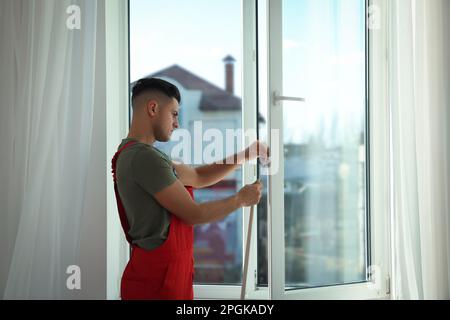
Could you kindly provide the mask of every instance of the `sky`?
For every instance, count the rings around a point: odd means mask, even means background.
[[[172,65],[177,64],[220,87],[225,88],[225,68],[222,59],[230,54],[237,60],[235,66],[235,93],[240,96],[241,88],[241,22],[241,0],[130,0],[130,44],[131,60],[130,73],[132,82],[142,77]]]

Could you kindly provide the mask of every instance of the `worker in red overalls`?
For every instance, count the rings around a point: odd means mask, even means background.
[[[156,141],[165,142],[169,140],[173,131],[179,127],[178,116],[181,97],[178,88],[165,80],[154,78],[146,78],[138,81],[133,88],[132,96],[133,116],[131,127],[127,138],[122,141],[112,161],[112,168],[116,197],[120,219],[126,238],[132,247],[131,257],[123,273],[121,284],[121,299],[193,299],[193,225],[207,223],[220,220],[241,207],[255,205],[260,201],[262,187],[260,182],[245,186],[235,195],[225,199],[203,203],[196,203],[193,198],[192,189],[205,187],[217,183],[234,170],[242,163],[238,160],[246,161],[259,157],[268,157],[268,147],[258,141],[241,153],[234,155],[233,159],[224,159],[223,164],[217,163],[194,168],[187,165],[174,163],[168,156],[153,146]],[[251,150],[257,150],[253,156]]]

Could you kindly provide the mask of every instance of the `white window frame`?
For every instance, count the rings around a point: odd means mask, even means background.
[[[128,24],[129,19],[128,8],[128,1],[118,0],[106,0],[105,5],[106,60],[106,130],[106,161],[107,209],[107,245],[106,296],[108,300],[115,300],[120,299],[120,284],[122,273],[129,258],[129,246],[125,239],[118,215],[111,172],[111,160],[115,153],[120,142],[127,134],[129,117],[129,95]]]

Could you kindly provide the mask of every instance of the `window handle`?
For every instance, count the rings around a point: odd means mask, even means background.
[[[273,104],[275,105],[279,105],[279,102],[282,101],[287,101],[302,102],[306,102],[306,100],[305,98],[297,97],[292,97],[284,96],[280,95],[278,91],[275,91],[273,95]]]

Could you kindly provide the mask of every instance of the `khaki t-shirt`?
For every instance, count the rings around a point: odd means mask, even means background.
[[[150,250],[159,247],[167,238],[170,221],[170,215],[165,208],[160,205],[152,195],[171,185],[177,180],[176,174],[169,156],[152,146],[138,141],[137,143],[127,147],[120,155],[117,162],[116,174],[119,194],[125,209],[126,214],[130,227],[129,235],[133,239],[133,243],[144,249]],[[129,141],[137,141],[132,139],[123,139],[119,149]]]

